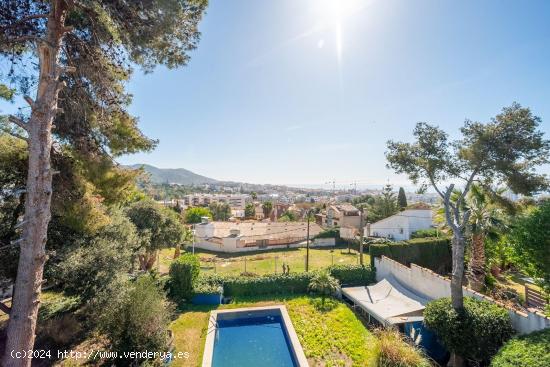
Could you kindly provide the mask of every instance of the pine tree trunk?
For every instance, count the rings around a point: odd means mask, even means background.
[[[468,278],[470,287],[476,291],[480,291],[483,287],[485,283],[485,259],[484,236],[481,234],[474,234],[472,237],[472,250],[471,257],[469,265],[469,274]]]
[[[452,242],[452,267],[451,290],[451,299],[453,308],[460,311],[463,307],[463,291],[462,287],[464,278],[464,263],[465,241],[463,235],[458,231],[454,231]]]
[[[44,264],[47,258],[45,250],[48,225],[51,217],[50,208],[52,192],[52,172],[50,162],[50,154],[52,143],[51,128],[57,109],[58,92],[61,86],[59,82],[59,72],[57,64],[64,28],[65,6],[59,2],[53,2],[47,25],[46,39],[38,44],[39,63],[40,67],[38,88],[36,98],[31,107],[32,111],[27,127],[28,131],[28,173],[26,187],[26,198],[23,230],[15,289],[7,332],[7,339],[4,356],[2,363],[4,367],[30,366],[32,358],[13,358],[13,353],[33,350],[37,318],[39,306]]]

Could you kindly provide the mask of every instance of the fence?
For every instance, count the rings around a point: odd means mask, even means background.
[[[380,258],[375,258],[376,276],[377,281],[392,276],[405,287],[419,294],[428,299],[437,299],[445,297],[450,297],[450,280],[443,277],[428,269],[412,264],[408,267],[389,258],[383,256]],[[511,319],[512,324],[515,330],[522,334],[528,333],[546,328],[550,328],[550,317],[545,316],[542,312],[537,311],[533,312],[531,311],[521,312],[510,308],[505,305],[469,288],[463,287],[464,291],[464,295],[493,302],[507,309]]]
[[[544,296],[541,291],[533,288],[526,284],[525,285],[525,298],[527,307],[530,307],[542,309],[548,304],[548,301]]]

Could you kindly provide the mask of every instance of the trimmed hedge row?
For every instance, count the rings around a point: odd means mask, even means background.
[[[509,315],[507,310],[493,303],[479,300],[469,297],[464,297],[464,309],[460,312],[456,311],[452,306],[450,298],[443,298],[429,302],[424,311],[424,323],[430,330],[434,331],[447,349],[467,359],[486,365],[504,343],[510,339],[514,333]]]
[[[218,286],[223,286],[225,296],[249,296],[275,294],[303,294],[308,292],[308,287],[311,280],[317,272],[313,272],[308,272],[292,273],[288,275],[279,274],[250,277],[246,276],[226,276],[214,274],[201,275],[198,283],[201,284],[201,288],[212,288]],[[329,274],[338,280],[340,284],[354,286],[372,284],[375,280],[375,272],[368,266],[363,267],[359,265],[337,265],[327,268]]]
[[[450,269],[452,264],[450,238],[419,238],[407,241],[388,243],[384,243],[378,244],[374,243],[369,246],[369,252],[371,259],[371,266],[374,267],[374,257],[380,257],[383,255],[403,264],[408,266],[412,263],[428,268],[436,272],[444,272]]]
[[[491,363],[491,367],[531,367],[550,366],[550,329],[546,329],[526,335],[524,335],[513,338],[504,345],[493,359]]]

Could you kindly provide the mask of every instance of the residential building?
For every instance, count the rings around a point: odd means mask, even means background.
[[[214,222],[208,221],[206,217],[202,223],[195,225],[195,246],[201,248],[213,251],[226,252],[232,252],[249,251],[265,249],[282,248],[299,244],[307,239],[307,223],[301,222],[286,222],[282,223],[272,222],[259,222],[251,221],[230,223],[232,222]],[[311,238],[323,231],[321,227],[314,223],[310,223],[309,233]]]
[[[360,210],[350,204],[345,203],[343,204],[337,204],[328,206],[326,213],[318,214],[316,216],[316,223],[323,226],[328,227],[333,227],[338,226],[343,227],[347,227],[359,229],[360,228],[361,216]]]
[[[235,194],[227,194],[229,195],[221,194],[189,194],[184,197],[184,204],[190,206],[207,206],[215,202],[228,203],[232,209],[239,210],[244,210],[246,202],[247,195]]]
[[[412,233],[418,230],[429,229],[433,227],[432,209],[427,207],[422,208],[408,209],[369,225],[364,229],[366,236],[382,237],[392,239],[398,241],[406,240],[410,239]]]

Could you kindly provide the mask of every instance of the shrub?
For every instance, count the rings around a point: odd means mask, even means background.
[[[416,231],[411,234],[411,239],[422,238],[439,237],[440,232],[438,229],[434,228],[429,228],[431,229],[426,229],[418,230]]]
[[[177,259],[170,265],[169,274],[170,278],[169,283],[169,292],[172,299],[176,302],[180,304],[188,300],[190,300],[193,294],[193,289],[198,277],[200,269],[200,263],[198,257],[189,253],[185,253]]]
[[[99,329],[108,337],[112,350],[121,353],[131,351],[165,351],[167,347],[167,330],[170,320],[170,308],[163,291],[158,288],[154,279],[149,276],[142,276],[132,283],[128,283],[125,289],[118,289],[122,294],[111,304],[106,306],[103,314],[100,319]],[[117,359],[117,364],[132,364],[136,361]]]
[[[508,312],[503,308],[490,302],[477,300],[469,297],[464,297],[464,308],[462,312],[458,312],[452,307],[450,298],[444,298],[433,301],[428,304],[424,312],[424,322],[428,328],[435,332],[449,350],[467,359],[486,363],[514,333]]]
[[[367,266],[355,265],[333,265],[328,268],[330,275],[338,280],[342,285],[349,286],[356,286],[367,285],[371,284],[375,282],[375,271],[373,271],[371,267]]]
[[[310,281],[309,285],[309,289],[316,293],[320,294],[323,306],[326,297],[334,294],[338,289],[339,285],[338,281],[334,278],[326,271],[320,272],[314,275]]]
[[[340,232],[339,228],[331,228],[323,231],[316,235],[314,238],[332,238],[339,239],[340,237]]]
[[[447,238],[419,238],[407,241],[386,243],[376,243],[370,244],[369,249],[371,260],[371,266],[374,266],[374,257],[386,256],[396,261],[408,266],[412,263],[425,267],[437,272],[442,272],[451,267],[451,253],[450,240]]]
[[[224,294],[230,296],[248,296],[274,294],[303,294],[307,293],[309,283],[314,273],[302,273],[297,273],[286,275],[268,275],[252,277],[223,277]]]
[[[307,293],[310,281],[317,272],[303,272],[301,273],[293,273],[286,275],[281,274],[245,277],[241,276],[227,276],[215,274],[204,274],[200,276],[197,282],[202,287],[211,287],[210,289],[220,286],[224,287],[224,295],[231,296],[246,296],[276,294],[303,294]],[[365,285],[373,283],[375,279],[375,273],[369,266],[351,265],[336,265],[328,268],[328,273],[342,284],[349,285]]]
[[[513,338],[504,345],[492,361],[491,367],[529,367],[550,366],[550,328],[544,330]]]
[[[421,351],[416,347],[405,342],[401,335],[397,330],[391,329],[377,331],[378,341],[378,367],[429,367],[431,366],[430,362],[426,359]]]

